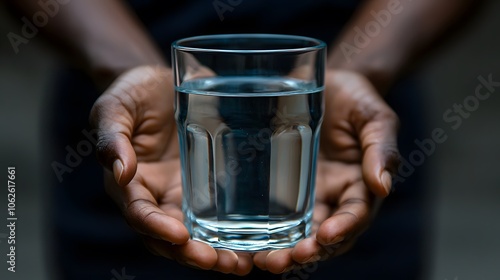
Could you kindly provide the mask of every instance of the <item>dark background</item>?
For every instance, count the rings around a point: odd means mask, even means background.
[[[479,76],[487,77],[491,74],[494,81],[500,81],[500,1],[489,1],[469,25],[447,44],[432,55],[416,70],[422,85],[425,104],[424,111],[428,125],[426,136],[431,137],[433,128],[443,128],[449,138],[443,143],[437,145],[435,152],[426,158],[423,167],[429,171],[426,182],[430,191],[427,198],[429,217],[435,226],[426,230],[426,275],[423,279],[449,280],[484,279],[500,279],[500,163],[500,87],[487,99],[480,102],[478,107],[455,131],[442,115],[456,103],[461,105],[466,97],[474,95]],[[47,98],[53,71],[57,64],[57,58],[38,36],[30,40],[29,44],[20,46],[20,52],[15,54],[6,36],[11,31],[19,33],[18,18],[12,18],[6,14],[4,7],[0,5],[0,166],[5,175],[0,176],[7,182],[7,166],[17,166],[17,243],[16,274],[7,273],[6,256],[8,252],[6,220],[7,200],[6,182],[1,184],[0,193],[0,279],[52,279],[47,264],[50,259],[51,245],[46,242],[45,223],[51,201],[45,179],[56,174],[44,170],[50,170],[51,158],[43,155],[44,147],[41,137],[45,132],[42,125],[44,105]]]

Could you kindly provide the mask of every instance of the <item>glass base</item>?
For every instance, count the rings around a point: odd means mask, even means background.
[[[280,249],[288,248],[292,247],[301,240],[307,237],[311,231],[311,215],[307,215],[305,219],[274,222],[264,222],[258,219],[250,221],[246,220],[217,221],[201,219],[196,219],[186,225],[191,231],[192,239],[200,241],[208,244],[215,248],[227,249],[235,251],[242,251],[251,252]]]

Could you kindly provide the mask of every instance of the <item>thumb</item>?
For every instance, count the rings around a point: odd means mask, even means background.
[[[365,182],[372,192],[381,197],[385,197],[390,193],[392,186],[392,174],[396,174],[399,163],[399,154],[397,146],[397,141],[398,119],[391,109],[387,107],[388,112],[379,114],[363,126],[361,134],[361,143],[363,151],[362,171]]]
[[[136,155],[131,143],[132,128],[134,127],[133,120],[134,119],[119,98],[110,94],[104,93],[95,103],[91,111],[90,118],[91,125],[97,130],[97,141],[96,148],[98,161],[107,169],[113,172],[114,177],[119,186],[123,186],[129,183],[135,175],[137,167],[137,162]]]

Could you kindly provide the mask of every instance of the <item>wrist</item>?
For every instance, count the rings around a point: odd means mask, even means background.
[[[75,22],[71,27],[72,33],[80,35],[71,37],[72,42],[83,60],[83,67],[99,86],[107,86],[123,73],[138,66],[147,65],[166,65],[164,57],[145,27],[130,8],[123,1],[115,0],[106,1],[91,0],[87,1],[77,1],[76,5],[71,5],[65,20],[70,25]],[[71,36],[68,31],[67,37]],[[87,16],[91,14],[91,19]]]
[[[163,67],[168,67],[168,65],[160,54],[156,50],[152,51],[145,47],[142,51],[138,46],[134,49],[130,47],[120,48],[111,48],[108,50],[100,46],[99,48],[91,49],[86,52],[88,55],[85,68],[98,86],[104,89],[108,86],[120,75],[129,70],[140,66],[151,65]]]

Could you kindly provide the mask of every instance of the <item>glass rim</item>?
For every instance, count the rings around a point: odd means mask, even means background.
[[[219,34],[195,36],[185,38],[177,40],[172,43],[172,49],[181,51],[194,52],[230,53],[237,54],[254,54],[277,53],[301,53],[324,49],[326,48],[326,43],[320,40],[311,37],[295,35],[274,34],[252,33],[246,34]],[[230,39],[231,38],[256,39],[284,39],[311,42],[313,45],[305,47],[287,48],[251,49],[224,49],[220,48],[198,47],[183,46],[182,44],[191,41],[226,39]]]

